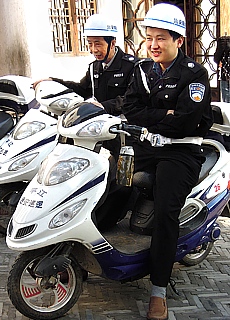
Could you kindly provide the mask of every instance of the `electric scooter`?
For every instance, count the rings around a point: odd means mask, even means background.
[[[101,152],[98,146],[102,141],[115,138],[117,134],[130,134],[143,140],[149,135],[148,131],[144,128],[129,125],[120,118],[106,114],[104,110],[90,103],[80,103],[67,111],[58,121],[58,133],[69,140],[65,143],[59,143],[43,162],[38,173],[29,184],[20,199],[7,230],[6,244],[13,250],[21,251],[10,271],[7,287],[10,300],[19,312],[32,319],[57,319],[69,311],[77,301],[82,291],[82,284],[88,272],[110,279],[123,282],[139,279],[149,273],[149,251],[151,236],[131,231],[130,211],[120,217],[109,230],[100,230],[97,224],[98,213],[103,212],[103,207],[111,218],[114,212],[121,209],[120,198],[110,204],[110,196],[114,197],[114,193],[109,191],[113,181],[113,163],[111,158]],[[230,197],[230,155],[219,141],[208,139],[203,141],[203,147],[206,160],[202,168],[199,182],[188,197],[180,215],[180,232],[175,260],[190,264],[199,263],[205,258],[220,235],[220,229],[217,220]],[[222,123],[215,123],[213,128],[218,134],[230,134],[230,111],[227,106],[221,106]],[[149,181],[136,179],[134,173],[133,180],[137,187],[148,189]],[[159,137],[155,136],[153,141],[157,141]],[[73,144],[67,143],[73,138]]]
[[[28,77],[13,75],[9,75],[0,77],[0,140],[8,133],[9,133],[20,119],[29,109],[38,107],[38,103],[35,98],[35,94],[32,88],[32,79]]]
[[[11,75],[8,75],[0,77],[0,146],[4,139],[8,137],[20,119],[24,116],[26,112],[32,108],[38,108],[39,104],[35,98],[35,93],[32,87],[32,79],[28,77],[23,76]],[[4,202],[1,197],[1,190],[0,193],[0,220],[3,220],[4,227],[0,225],[0,233],[5,234],[5,228],[9,219],[8,220],[9,211],[7,208],[6,203],[8,199]]]
[[[1,205],[0,218],[1,222],[0,229],[0,233],[5,234],[7,225],[12,214],[22,193],[37,172],[41,163],[50,152],[51,152],[58,142],[57,127],[58,116],[65,112],[67,108],[78,102],[83,101],[83,98],[59,83],[51,81],[38,83],[35,91],[36,101],[40,103],[39,108],[30,108],[26,114],[19,120],[14,128],[0,140],[0,201]],[[30,79],[30,86],[32,82]]]

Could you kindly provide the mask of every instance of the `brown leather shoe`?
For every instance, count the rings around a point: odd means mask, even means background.
[[[149,310],[147,314],[147,319],[150,320],[163,320],[168,319],[168,311],[166,302],[166,298],[163,299],[163,298],[151,296],[149,304]]]

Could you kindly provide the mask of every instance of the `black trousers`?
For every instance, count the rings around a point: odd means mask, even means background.
[[[202,155],[202,149],[199,145],[185,144],[180,144],[166,145],[162,147],[152,147],[146,140],[146,143],[138,144],[134,144],[135,156],[135,171],[146,171],[154,174],[154,185],[153,189],[154,203],[154,216],[152,238],[150,252],[151,265],[150,278],[152,284],[163,287],[167,286],[169,282],[174,262],[179,234],[179,222],[178,218],[187,196],[198,181],[200,171],[204,158]]]

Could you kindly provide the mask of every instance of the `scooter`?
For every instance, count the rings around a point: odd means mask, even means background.
[[[99,107],[92,104],[80,103],[66,112],[58,121],[58,131],[60,135],[74,141],[75,144],[59,143],[43,162],[38,173],[28,185],[19,202],[7,229],[6,243],[11,250],[21,251],[10,271],[7,287],[9,296],[16,309],[25,316],[34,319],[57,319],[69,311],[77,301],[82,291],[82,284],[88,272],[113,280],[124,282],[141,278],[149,273],[149,250],[151,238],[149,235],[136,233],[130,230],[130,212],[120,219],[108,230],[100,230],[97,225],[97,211],[104,207],[110,218],[120,205],[120,198],[109,207],[110,195],[115,196],[109,191],[113,181],[112,159],[100,151],[97,145],[102,141],[115,138],[117,134],[130,134],[143,140],[149,135],[146,129],[129,125],[120,118],[107,114]],[[206,139],[203,143],[206,160],[203,166],[199,182],[188,197],[180,215],[180,233],[175,261],[186,261],[196,264],[205,258],[220,235],[220,228],[216,220],[230,198],[230,155],[221,143],[212,139]],[[224,122],[215,124],[212,129],[223,134],[230,134],[230,109],[221,106]],[[149,182],[142,180],[138,187],[147,189]],[[124,174],[127,173],[124,165]]]
[[[0,77],[0,145],[4,142],[6,137],[7,139],[15,126],[24,115],[32,108],[38,108],[39,104],[35,97],[35,93],[32,87],[32,79],[24,76],[10,75]],[[10,219],[7,219],[9,212],[6,208],[7,207],[5,202],[3,202],[1,196],[2,192],[0,190],[0,220],[4,220],[3,224],[6,228],[7,223]],[[0,233],[5,234],[5,228],[0,225]]]
[[[32,88],[32,79],[28,77],[13,75],[8,75],[0,77],[0,139],[2,139],[5,135],[9,133],[20,119],[29,109],[38,107],[38,103],[35,98],[35,94]]]
[[[83,98],[62,85],[52,81],[38,83],[35,91],[36,101],[40,104],[38,108],[30,108],[28,112],[19,120],[14,128],[0,140],[0,200],[1,204],[0,219],[1,220],[0,233],[5,234],[7,225],[12,214],[22,193],[37,172],[41,163],[50,152],[51,152],[58,142],[57,127],[57,123],[58,117],[74,104],[83,100]],[[30,86],[32,82],[30,78]]]

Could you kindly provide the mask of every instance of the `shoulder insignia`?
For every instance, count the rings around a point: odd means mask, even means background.
[[[125,55],[124,55],[122,59],[123,59],[130,62],[135,63],[140,59],[136,57],[128,54],[127,54]]]
[[[195,66],[196,65],[192,62],[189,62],[188,65],[189,68],[194,68]]]
[[[201,70],[202,66],[194,61],[190,59],[185,59],[181,62],[181,66],[182,65],[190,70],[194,73],[199,72],[197,71]]]
[[[195,102],[201,102],[203,99],[205,91],[205,85],[204,85],[200,83],[191,83],[189,86],[189,94],[191,99]]]

